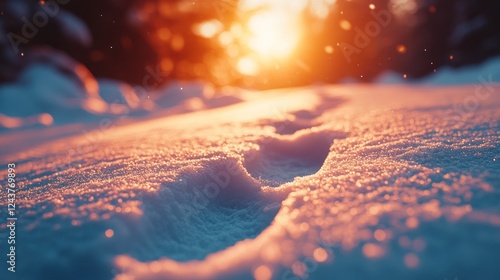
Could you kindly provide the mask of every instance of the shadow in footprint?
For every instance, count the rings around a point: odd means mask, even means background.
[[[334,139],[341,139],[346,137],[345,132],[319,131],[314,131],[309,130],[302,131],[290,136],[281,136],[278,138],[271,138],[263,141],[259,144],[260,150],[249,152],[245,157],[244,164],[249,173],[265,185],[275,187],[285,183],[293,181],[296,176],[306,176],[316,173],[320,169],[327,157],[331,146]]]
[[[133,244],[129,244],[128,252],[134,257],[142,261],[151,261],[166,257],[179,261],[205,258],[208,254],[216,252],[233,245],[239,241],[257,236],[270,224],[280,208],[268,206],[281,202],[285,197],[266,194],[262,193],[260,183],[251,177],[237,160],[224,158],[210,161],[201,168],[187,168],[182,171],[176,182],[164,183],[159,191],[148,195],[144,199],[143,209],[144,213],[139,226],[131,229],[134,240]]]
[[[341,105],[346,100],[335,97],[331,97],[321,93],[322,103],[311,110],[300,110],[287,113],[285,117],[281,119],[275,120],[268,120],[264,121],[264,125],[272,125],[275,129],[275,133],[282,135],[291,135],[301,130],[308,129],[312,127],[317,126],[320,124],[317,120],[326,110],[330,110],[337,107]]]
[[[314,124],[311,120],[303,119],[296,118],[292,116],[292,120],[287,119],[285,120],[280,120],[271,122],[271,124],[275,129],[275,133],[282,135],[291,135],[297,132],[297,131],[306,129],[311,128]]]

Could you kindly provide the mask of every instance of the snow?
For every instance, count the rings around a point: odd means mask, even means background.
[[[24,82],[0,86],[1,114],[23,118],[43,113],[55,116],[51,127],[3,129],[0,140],[1,150],[0,166],[15,162],[18,186],[17,271],[14,278],[2,269],[0,279],[329,279],[459,279],[495,279],[500,272],[497,263],[500,245],[500,134],[500,85],[493,83],[435,87],[428,85],[338,85],[256,92],[235,89],[215,90],[201,83],[175,83],[158,90],[162,95],[152,98],[131,92],[129,85],[98,79],[99,97],[86,84],[95,80],[85,75],[63,78],[53,66],[34,65],[23,74]],[[103,112],[81,107],[78,115],[71,106],[89,98],[105,104]],[[129,112],[111,112],[112,103],[123,96],[120,105],[130,108]],[[4,102],[23,98],[27,106],[15,110]],[[41,107],[42,101],[48,94],[59,102],[52,107]],[[0,240],[5,240],[6,224],[1,224]],[[0,181],[6,181],[7,169],[1,168]],[[6,208],[6,198],[0,204],[2,217]]]
[[[129,85],[125,83],[108,79],[96,79],[86,67],[60,52],[50,49],[41,49],[29,56],[30,66],[25,68],[16,81],[0,86],[0,130],[11,129],[23,130],[27,128],[37,128],[50,125],[81,124],[94,124],[105,119],[109,119],[116,123],[131,117],[139,117],[177,114],[204,109],[220,107],[238,103],[249,98],[247,91],[228,87],[215,91],[211,86],[198,82],[181,82],[171,83],[151,92],[140,86]]]
[[[432,85],[440,86],[445,85],[472,84],[477,84],[485,80],[490,83],[500,81],[500,56],[489,60],[479,65],[469,65],[459,69],[448,67],[441,68],[436,70],[436,73],[433,74],[418,80],[413,80],[405,79],[402,74],[391,72],[384,73],[375,79],[375,83],[386,84],[395,84],[408,83]]]
[[[103,114],[107,109],[107,105],[100,97],[98,91],[98,85],[94,78],[87,68],[61,53],[46,49],[42,49],[32,55],[31,59],[33,63],[22,72],[17,81],[0,87],[0,124],[8,128],[27,127],[40,124],[49,126],[55,120],[55,124],[63,124],[78,121],[91,121],[96,119],[96,114]],[[3,116],[16,118],[19,124],[10,126]],[[49,114],[50,121],[36,121],[37,117],[45,115]],[[31,121],[34,117],[35,121]]]

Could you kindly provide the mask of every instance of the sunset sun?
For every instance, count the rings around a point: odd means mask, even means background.
[[[299,40],[299,29],[298,18],[286,12],[273,10],[269,10],[258,13],[252,16],[248,22],[248,28],[250,32],[248,40],[248,45],[250,49],[263,58],[269,59],[270,58],[284,58],[292,52],[296,46]]]

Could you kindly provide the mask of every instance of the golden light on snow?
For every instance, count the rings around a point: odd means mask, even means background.
[[[264,265],[261,265],[255,269],[253,274],[256,280],[270,280],[272,276],[272,271],[268,266]]]
[[[414,229],[418,227],[419,223],[418,219],[414,217],[409,217],[411,218],[408,218],[406,222],[406,226],[411,229]]]
[[[404,255],[404,261],[405,265],[409,268],[414,268],[418,267],[418,266],[420,262],[418,256],[412,253],[411,253]]]
[[[374,237],[377,241],[381,242],[385,240],[386,240],[387,236],[387,235],[384,230],[378,229],[374,232]]]
[[[53,124],[54,121],[53,116],[47,113],[41,113],[43,114],[27,117],[28,118],[11,117],[1,114],[0,115],[0,126],[3,126],[7,128],[16,128],[24,126],[37,124],[41,124],[45,126],[49,126]]]
[[[326,250],[322,248],[319,247],[314,250],[313,255],[314,259],[318,262],[325,262],[328,258],[328,254]]]
[[[134,260],[139,255],[132,249],[124,247],[125,257],[117,257],[115,262],[123,276],[117,279],[135,278],[140,279],[219,279],[236,271],[243,271],[260,280],[278,277],[281,265],[299,277],[311,275],[311,266],[303,257],[312,258],[316,263],[332,262],[339,270],[346,259],[341,254],[331,257],[330,246],[338,246],[344,250],[360,250],[365,257],[355,260],[360,268],[372,267],[376,258],[410,268],[424,267],[419,261],[444,237],[418,229],[419,223],[438,227],[445,223],[456,228],[469,224],[499,226],[499,214],[472,208],[478,197],[496,193],[489,183],[469,174],[467,160],[474,155],[481,160],[472,169],[498,159],[494,131],[499,112],[482,104],[499,102],[495,95],[481,103],[481,111],[463,116],[463,123],[457,125],[443,121],[441,109],[422,112],[405,108],[450,108],[474,92],[474,87],[441,89],[437,99],[421,98],[420,90],[409,87],[393,88],[365,88],[337,86],[311,90],[287,90],[262,95],[233,90],[239,101],[232,106],[212,107],[205,99],[217,100],[219,94],[201,86],[201,94],[183,101],[176,109],[212,108],[208,111],[181,114],[119,127],[114,130],[76,136],[53,145],[36,147],[8,160],[19,162],[20,202],[28,212],[26,221],[45,220],[32,226],[34,233],[53,222],[62,234],[46,236],[51,242],[70,237],[74,227],[100,223],[98,228],[87,233],[114,246],[127,244],[127,237],[145,250],[152,251],[160,247],[157,258],[151,262]],[[210,204],[196,205],[210,220],[201,219],[191,228],[193,219],[172,213],[172,209],[189,209],[193,205],[192,192],[187,186],[204,193],[206,186],[213,186],[214,178],[209,174],[224,172],[229,165],[235,173],[219,191],[219,198],[207,197]],[[263,231],[243,233],[230,244],[223,243],[202,260],[192,259],[191,251],[182,251],[188,261],[177,261],[166,241],[198,251],[201,247],[196,242],[201,239],[206,244],[217,243],[221,233],[232,237],[232,222],[238,231],[259,226]],[[234,58],[244,72],[257,73],[258,59],[254,54]],[[174,224],[194,235],[178,242],[165,225]],[[248,207],[230,210],[224,201],[237,201],[246,195]],[[427,165],[427,156],[431,151],[439,158],[455,158],[450,162]],[[461,239],[470,247],[483,237],[470,234]],[[223,221],[232,217],[242,218],[215,225],[212,221]],[[471,148],[469,143],[480,143],[487,148]],[[226,33],[224,41],[231,45],[232,35]],[[467,162],[467,167],[457,167],[455,162]],[[271,210],[277,210],[273,219],[267,219]],[[267,187],[274,179],[279,183],[275,187]],[[70,220],[72,228],[58,221]],[[311,168],[304,173],[294,167]],[[205,227],[214,230],[214,234],[206,234]],[[28,134],[27,138],[37,139],[38,134]],[[393,250],[395,240],[402,249]],[[485,126],[485,130],[476,130],[477,125]],[[141,228],[140,235],[136,235],[134,228]],[[17,119],[4,121],[16,125]],[[0,175],[6,181],[5,168]],[[114,223],[123,218],[123,226]],[[98,254],[102,246],[93,246]],[[453,251],[456,246],[444,244]],[[184,86],[179,89],[188,92],[189,88]],[[375,92],[381,98],[371,98]],[[453,136],[457,131],[464,136]],[[181,178],[187,185],[179,184]]]
[[[307,271],[307,267],[306,266],[303,262],[299,261],[297,261],[293,263],[291,268],[293,273],[301,278],[305,275]]]
[[[367,243],[362,247],[362,251],[364,255],[368,258],[378,258],[382,257],[385,253],[385,249],[381,246],[377,244],[371,243]]]
[[[277,244],[271,244],[263,249],[261,253],[262,259],[269,262],[275,262],[278,260],[282,257],[280,246]]]
[[[110,238],[114,236],[114,231],[111,229],[107,229],[105,232],[105,236],[108,238]]]
[[[54,120],[52,116],[50,114],[46,113],[39,115],[39,122],[44,125],[47,126],[51,125],[52,124]]]
[[[0,125],[1,125],[7,128],[14,128],[19,127],[22,125],[23,121],[19,118],[11,117],[0,114]]]

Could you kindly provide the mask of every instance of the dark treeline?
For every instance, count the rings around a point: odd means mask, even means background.
[[[303,28],[312,30],[304,35],[293,58],[279,67],[268,70],[255,77],[245,77],[239,74],[225,54],[225,50],[212,39],[201,38],[192,32],[192,25],[211,19],[219,19],[227,29],[237,18],[235,0],[160,1],[156,0],[141,1],[133,0],[47,0],[43,1],[27,0],[1,0],[0,5],[0,80],[5,81],[13,80],[26,65],[32,62],[29,55],[36,49],[49,47],[63,52],[87,66],[95,76],[112,78],[138,84],[147,73],[146,67],[161,68],[169,79],[203,79],[218,85],[247,85],[262,88],[303,85],[315,82],[336,82],[347,77],[354,77],[368,82],[383,71],[394,70],[413,78],[425,76],[446,65],[457,67],[481,62],[500,53],[500,2],[495,0],[394,0],[352,1],[338,0],[320,29],[312,31],[313,23]],[[350,28],[342,27],[342,23],[347,21]],[[390,13],[390,19],[384,18],[385,12]],[[370,9],[369,4],[375,5],[376,9]],[[325,51],[325,46],[330,46],[329,51]]]

